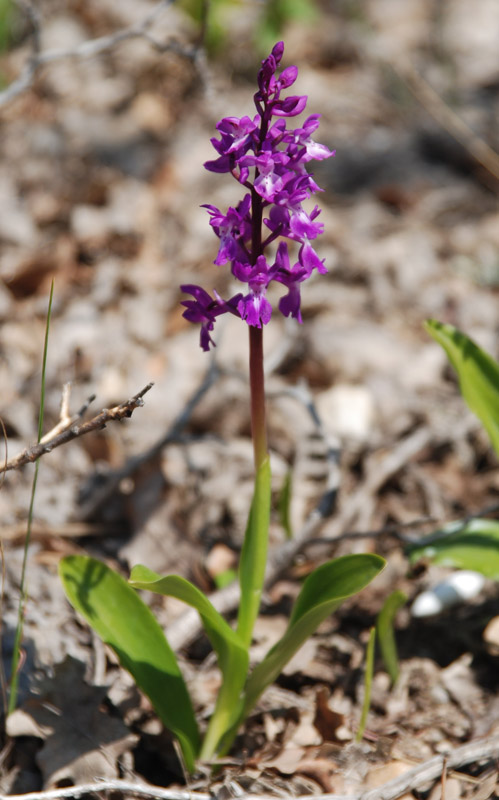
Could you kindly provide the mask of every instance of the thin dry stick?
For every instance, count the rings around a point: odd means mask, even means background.
[[[499,735],[495,735],[485,739],[473,741],[458,748],[446,755],[439,755],[409,770],[405,773],[382,786],[361,794],[358,800],[394,800],[408,792],[416,790],[427,785],[441,776],[443,769],[456,769],[466,764],[477,762],[485,762],[499,757]],[[332,800],[332,796],[324,795],[323,800]]]
[[[396,68],[393,64],[389,64],[407,85],[419,101],[441,126],[445,129],[468,150],[472,157],[492,175],[499,181],[499,155],[462,120],[442,99],[430,84],[407,62],[402,69]]]
[[[108,51],[125,41],[136,38],[143,38],[161,53],[170,51],[189,59],[198,68],[202,59],[202,51],[200,46],[186,46],[174,40],[162,42],[155,38],[151,32],[151,28],[163,12],[172,4],[173,0],[160,0],[139,23],[119,30],[112,34],[86,41],[71,49],[54,49],[40,52],[41,17],[33,5],[25,0],[17,0],[19,4],[29,17],[32,29],[32,51],[21,74],[4,90],[0,92],[0,108],[31,87],[38,71],[42,66],[66,59],[85,59]],[[203,77],[202,69],[198,69],[200,76]]]
[[[438,755],[423,763],[416,766],[400,776],[371,791],[348,795],[322,794],[320,800],[395,800],[408,792],[416,790],[439,779],[444,769],[456,769],[468,764],[481,762],[485,763],[499,758],[499,736],[495,735],[490,737],[465,744],[446,755]],[[103,781],[65,788],[19,795],[0,796],[0,800],[68,800],[79,798],[85,794],[118,791],[126,795],[154,800],[211,800],[212,795],[208,793],[171,790],[122,780]],[[237,800],[276,800],[267,795],[242,794]],[[290,796],[285,800],[312,800],[313,795],[306,795],[298,798]]]
[[[39,443],[28,448],[0,467],[0,473],[17,469],[27,464],[32,463],[45,454],[64,444],[88,433],[105,428],[108,422],[120,420],[131,417],[135,409],[144,405],[143,397],[152,387],[154,383],[150,383],[131,398],[123,403],[110,409],[103,409],[98,415],[87,421],[79,423],[66,422],[66,427],[61,431],[58,424],[52,431],[49,438],[45,437]]]
[[[31,539],[46,539],[49,537],[55,537],[65,539],[77,539],[102,535],[112,536],[117,535],[122,531],[122,527],[107,523],[76,521],[68,521],[58,524],[47,523],[42,521],[35,521],[32,526]],[[9,525],[2,525],[1,532],[1,538],[3,542],[18,542],[23,540],[26,534],[26,525],[24,521]]]
[[[212,800],[212,796],[208,793],[171,790],[123,780],[108,780],[60,789],[29,793],[22,795],[0,796],[0,800],[38,800],[65,800],[71,798],[78,798],[84,795],[105,792],[118,792],[136,797],[141,797],[160,800]]]
[[[446,800],[446,792],[447,770],[448,770],[447,763],[447,758],[448,757],[444,756],[444,762],[442,766],[441,781],[441,800]]]

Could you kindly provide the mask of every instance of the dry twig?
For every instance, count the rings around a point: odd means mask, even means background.
[[[104,429],[109,421],[119,421],[131,417],[135,409],[144,405],[143,397],[152,387],[154,383],[150,383],[126,402],[109,409],[104,409],[91,419],[84,422],[78,422],[88,405],[83,406],[75,417],[69,417],[67,410],[67,399],[63,396],[61,411],[62,419],[39,443],[28,448],[0,467],[0,473],[18,469],[27,464],[32,463],[45,454],[70,441],[91,432]]]
[[[444,769],[456,769],[468,764],[491,761],[499,758],[499,736],[495,735],[465,744],[446,755],[438,755],[416,766],[400,776],[374,789],[357,794],[345,795],[325,794],[321,795],[321,800],[395,800],[408,792],[416,790],[440,778]],[[159,787],[121,780],[99,782],[41,792],[35,792],[19,795],[0,796],[0,800],[72,800],[87,794],[107,792],[120,792],[126,796],[141,797],[150,800],[212,800],[213,795],[205,792],[170,790]],[[238,800],[276,800],[269,796],[248,794],[241,794]],[[312,795],[292,799],[295,800],[312,800]]]
[[[406,84],[420,102],[439,124],[453,136],[470,154],[474,160],[488,171],[495,179],[499,181],[499,155],[465,123],[463,119],[449,107],[432,87],[410,64],[406,63],[401,69],[389,64]]]
[[[27,0],[17,0],[18,4],[28,16],[32,31],[32,51],[21,73],[7,88],[0,92],[0,108],[31,87],[37,73],[41,67],[61,60],[89,58],[111,50],[123,42],[131,39],[142,38],[161,53],[173,52],[191,61],[198,68],[199,76],[203,78],[202,60],[203,54],[200,43],[192,46],[184,45],[173,39],[163,42],[156,38],[151,31],[161,14],[172,4],[173,0],[160,0],[139,23],[119,30],[111,34],[86,41],[73,48],[64,48],[41,51],[40,44],[42,25],[40,14],[33,4]]]

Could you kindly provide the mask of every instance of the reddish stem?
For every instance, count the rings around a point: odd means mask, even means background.
[[[249,326],[249,335],[250,357],[249,363],[251,398],[251,414],[255,467],[257,471],[267,456],[267,437],[266,428],[264,374],[263,349],[263,328]]]

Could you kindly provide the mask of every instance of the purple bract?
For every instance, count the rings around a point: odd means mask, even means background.
[[[230,173],[247,191],[235,209],[230,207],[225,214],[213,205],[204,205],[211,217],[210,224],[221,243],[214,264],[221,265],[230,262],[233,276],[246,285],[246,290],[225,302],[215,292],[212,298],[201,286],[183,285],[181,289],[192,296],[192,300],[183,300],[185,318],[201,325],[201,347],[207,351],[213,343],[211,335],[216,317],[227,312],[235,314],[252,326],[260,327],[271,319],[272,307],[266,296],[267,287],[273,281],[283,284],[289,292],[279,301],[279,310],[286,316],[291,316],[301,322],[300,303],[300,285],[316,268],[321,274],[327,271],[310,243],[323,232],[323,225],[316,221],[320,212],[317,206],[308,213],[301,204],[320,189],[304,166],[311,160],[322,160],[336,154],[310,137],[318,127],[320,114],[309,115],[300,128],[287,130],[286,119],[298,115],[306,108],[307,96],[292,96],[281,99],[281,91],[294,83],[299,72],[295,66],[286,67],[277,78],[276,72],[284,51],[284,44],[279,41],[264,61],[258,75],[259,91],[253,96],[258,114],[254,117],[226,117],[216,125],[220,138],[210,139],[219,157],[204,164],[207,170],[218,173]],[[297,262],[291,265],[287,239],[299,243]],[[269,249],[280,238],[274,257],[267,255]]]

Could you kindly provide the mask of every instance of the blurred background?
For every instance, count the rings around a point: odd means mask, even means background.
[[[26,626],[43,664],[57,662],[69,651],[81,656],[80,644],[57,634],[68,617],[53,575],[60,554],[82,549],[125,566],[141,561],[159,571],[180,570],[209,590],[236,560],[252,485],[245,326],[229,319],[216,328],[218,377],[209,389],[203,381],[212,359],[198,348],[199,331],[182,319],[180,283],[199,283],[222,294],[231,290],[228,270],[212,265],[218,248],[202,202],[225,208],[242,196],[235,180],[204,171],[202,162],[214,156],[210,141],[220,117],[252,114],[258,66],[277,40],[285,40],[283,66],[298,65],[296,93],[309,95],[308,112],[323,115],[316,139],[336,151],[336,158],[315,165],[325,231],[317,248],[329,271],[307,283],[302,292],[303,326],[288,325],[275,314],[265,333],[268,360],[269,428],[276,505],[290,470],[293,477],[292,528],[297,531],[328,481],[327,447],[333,443],[342,450],[339,511],[356,490],[360,501],[344,518],[343,530],[368,530],[385,525],[404,525],[426,516],[443,522],[498,502],[499,478],[486,437],[461,400],[443,353],[422,329],[428,316],[456,325],[497,357],[499,264],[499,3],[495,0],[184,0],[172,3],[149,0],[0,0],[0,413],[6,428],[9,458],[36,440],[45,318],[51,281],[56,280],[47,365],[46,431],[57,423],[63,384],[72,382],[71,412],[96,395],[87,416],[128,399],[152,380],[155,385],[131,420],[85,437],[42,458],[36,505],[30,590],[44,605],[28,604]],[[17,586],[32,470],[9,473],[0,495],[8,585]],[[385,456],[420,430],[419,446],[381,481],[372,480]],[[293,390],[307,385],[323,425],[320,442],[313,418]],[[173,438],[168,439],[174,421],[200,386],[206,390]],[[277,514],[272,533],[274,545],[286,538]],[[6,621],[16,617],[15,596],[6,600]],[[443,660],[460,654],[442,640]],[[347,547],[365,550],[376,546],[368,538]]]

